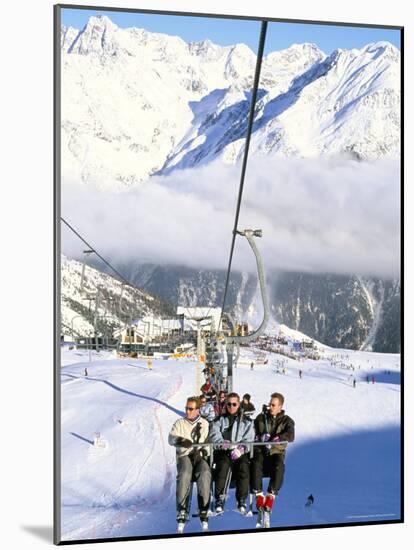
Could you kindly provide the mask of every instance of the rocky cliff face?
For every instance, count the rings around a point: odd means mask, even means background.
[[[398,353],[400,349],[400,281],[364,278],[353,276],[321,275],[281,272],[272,272],[267,275],[270,307],[274,319],[330,346],[381,352]],[[184,306],[222,306],[225,281],[225,271],[203,271],[182,267],[169,268],[147,265],[134,269],[123,266],[137,285],[149,292],[157,294],[172,303]],[[260,323],[261,308],[256,276],[246,273],[236,273],[231,276],[227,301],[228,306],[238,320],[244,319],[254,326]]]

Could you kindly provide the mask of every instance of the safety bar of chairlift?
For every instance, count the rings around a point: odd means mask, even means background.
[[[212,450],[217,449],[229,450],[230,447],[236,447],[240,445],[248,447],[250,458],[253,458],[254,454],[254,448],[261,446],[272,447],[281,446],[285,446],[289,443],[287,441],[273,442],[272,441],[266,442],[260,442],[236,442],[228,444],[218,443],[195,443],[188,447],[185,448],[190,449],[209,448],[209,454],[210,464],[212,464],[213,459],[213,455]]]

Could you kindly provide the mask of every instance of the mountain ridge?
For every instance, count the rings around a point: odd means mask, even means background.
[[[69,92],[62,94],[62,166],[66,179],[91,183],[105,190],[122,190],[157,175],[207,163],[217,158],[227,163],[236,163],[242,157],[256,57],[247,45],[218,46],[209,40],[187,43],[182,38],[135,28],[121,29],[105,17],[91,17],[82,30],[62,27],[62,89]],[[312,43],[294,44],[288,48],[267,54],[263,60],[250,154],[305,157],[346,154],[361,160],[370,160],[387,156],[399,156],[399,50],[389,42],[370,43],[361,49],[337,50],[327,55]],[[201,103],[205,112],[203,118],[194,112]],[[208,98],[223,94],[221,102],[209,102]]]

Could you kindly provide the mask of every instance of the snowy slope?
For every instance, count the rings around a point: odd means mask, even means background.
[[[243,151],[251,88],[255,69],[255,54],[244,44],[222,47],[208,41],[186,43],[181,38],[136,28],[120,29],[107,16],[90,18],[83,30],[62,27],[62,173],[65,179],[97,184],[102,189],[120,190],[144,180],[153,174],[166,174],[177,168],[187,168],[219,158],[228,163],[237,163]],[[400,54],[398,49],[386,42],[378,42],[357,50],[338,50],[327,56],[313,44],[295,44],[284,50],[270,53],[264,58],[251,151],[252,155],[312,156],[346,153],[365,159],[399,155]]]
[[[91,538],[152,535],[175,532],[175,450],[167,444],[168,430],[182,413],[186,397],[195,393],[196,373],[195,364],[190,361],[155,361],[153,370],[149,371],[144,360],[119,359],[104,353],[94,353],[90,365],[86,352],[64,350],[62,354],[63,366],[62,371],[62,539]],[[252,372],[248,366],[255,351],[243,348],[241,360],[235,372],[235,389],[241,394],[249,391],[258,411],[273,391],[281,391],[286,397],[286,410],[296,421],[296,440],[287,450],[285,483],[280,492],[272,519],[273,527],[399,518],[399,469],[400,377],[399,356],[325,348],[319,361],[297,361],[286,359],[286,374],[276,374],[276,367],[282,357],[270,353],[268,365],[257,365]],[[210,528],[215,531],[254,528],[255,518],[244,518],[233,512],[234,501],[232,495],[226,512],[222,518],[210,518]],[[315,506],[309,511],[303,506],[310,492],[315,496]],[[92,445],[97,431],[107,446],[100,448]],[[196,519],[188,527],[188,531],[199,531]],[[352,375],[357,379],[356,388],[352,387]],[[299,368],[304,374],[299,379]],[[85,365],[89,376],[84,375]]]

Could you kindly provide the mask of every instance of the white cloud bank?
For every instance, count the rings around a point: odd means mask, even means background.
[[[398,278],[400,257],[400,166],[398,160],[390,159],[362,163],[348,158],[322,159],[255,159],[249,160],[241,209],[239,228],[261,228],[264,236],[258,242],[267,269],[275,269],[321,273],[356,274]],[[130,261],[141,263],[175,264],[198,268],[226,269],[228,260],[240,175],[240,165],[228,166],[218,161],[204,167],[175,172],[166,177],[157,177],[122,193],[101,192],[89,186],[62,182],[62,215],[102,254],[115,263]],[[233,268],[255,270],[254,258],[245,240],[237,236]],[[70,256],[77,256],[86,247],[62,228],[62,251]]]

